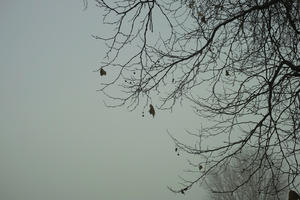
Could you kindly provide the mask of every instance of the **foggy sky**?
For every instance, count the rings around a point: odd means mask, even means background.
[[[178,107],[173,113],[158,111],[154,119],[147,113],[143,119],[139,111],[130,112],[124,108],[109,109],[103,105],[103,95],[96,91],[100,86],[100,76],[94,72],[104,55],[104,44],[92,38],[92,34],[101,34],[101,11],[95,7],[93,1],[89,1],[89,8],[83,12],[83,1],[59,0],[48,1],[44,0],[0,0],[0,7],[0,164],[0,200],[7,200],[140,200],[175,200],[179,199],[200,200],[203,192],[197,186],[184,196],[171,193],[166,186],[176,186],[179,180],[178,175],[184,175],[183,170],[188,167],[184,156],[177,156],[174,151],[174,145],[167,134],[167,130],[181,138],[185,138],[185,129],[199,128],[200,123],[189,107]]]

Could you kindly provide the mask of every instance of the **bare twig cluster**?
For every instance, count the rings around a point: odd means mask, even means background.
[[[257,149],[252,153],[251,158],[259,168],[278,172],[287,179],[286,184],[277,190],[297,187],[300,171],[299,157],[300,147],[300,29],[300,0],[294,0],[108,0],[95,0],[103,15],[103,23],[112,31],[107,37],[93,36],[104,41],[107,46],[106,56],[99,69],[107,71],[106,80],[100,89],[110,100],[110,106],[127,106],[133,110],[139,105],[148,106],[155,98],[157,107],[161,109],[172,109],[178,100],[187,99],[194,103],[196,113],[210,122],[198,132],[191,134],[200,140],[196,146],[185,144],[173,138],[178,148],[186,153],[202,157],[203,172],[195,174],[195,180],[184,180],[181,188],[170,188],[173,192],[183,193],[199,182],[215,168],[227,166],[231,159],[247,147]],[[202,143],[203,139],[212,138],[222,138],[222,142],[219,146],[210,147]],[[280,165],[274,165],[275,161]],[[249,178],[255,174],[249,174]]]
[[[268,166],[268,163],[262,163],[252,157],[252,149],[244,149],[248,151],[245,151],[240,154],[235,156],[231,161],[230,165],[220,168],[215,169],[206,179],[207,186],[211,192],[210,195],[211,199],[220,200],[238,200],[242,199],[255,200],[263,200],[286,199],[287,195],[287,189],[279,191],[279,189],[283,187],[285,183],[285,179],[280,172],[280,167],[277,162],[273,164],[277,167],[273,169],[266,167],[262,167],[263,165]],[[262,155],[264,152],[261,152]]]

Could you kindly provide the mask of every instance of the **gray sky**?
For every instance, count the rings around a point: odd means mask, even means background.
[[[0,199],[7,200],[120,200],[155,200],[199,199],[204,193],[197,187],[185,196],[173,194],[166,188],[179,182],[177,175],[184,175],[183,171],[187,166],[185,156],[176,156],[173,143],[167,134],[167,129],[181,138],[185,137],[184,129],[198,128],[200,123],[198,118],[193,115],[189,107],[180,107],[173,112],[158,112],[154,120],[149,114],[142,118],[139,111],[129,112],[124,108],[110,109],[103,105],[101,93],[95,92],[99,88],[100,80],[98,74],[92,72],[104,55],[104,44],[91,38],[91,34],[101,34],[101,11],[97,9],[91,0],[87,11],[83,11],[83,4],[81,0],[26,0],[0,0],[0,7],[0,164]]]

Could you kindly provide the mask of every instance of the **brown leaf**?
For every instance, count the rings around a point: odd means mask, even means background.
[[[228,71],[226,69],[225,74],[227,76],[229,76],[230,75]]]
[[[200,170],[204,167],[202,165],[199,165],[199,170]]]
[[[300,197],[295,191],[291,190],[289,192],[289,196],[288,200],[299,200],[300,198]]]
[[[154,108],[152,104],[150,104],[150,107],[149,112],[152,116],[153,115],[154,118],[155,112]]]
[[[106,71],[102,68],[100,70],[100,74],[101,76],[106,75]]]
[[[208,22],[206,20],[205,17],[204,15],[201,19],[201,22],[206,23]]]

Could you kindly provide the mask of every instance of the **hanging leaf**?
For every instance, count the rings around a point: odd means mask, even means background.
[[[202,165],[199,165],[199,170],[200,170],[204,167]]]
[[[155,112],[154,108],[152,104],[150,104],[149,114],[150,113],[154,118]]]
[[[226,69],[225,74],[227,76],[229,76],[230,75],[228,71]]]
[[[177,146],[175,149],[175,152],[179,151],[178,150]]]
[[[207,23],[206,18],[205,20],[205,16],[202,16],[201,21],[201,22],[206,23]]]
[[[300,197],[295,191],[291,190],[289,192],[289,196],[288,200],[299,200],[300,198]]]
[[[106,71],[102,68],[100,70],[100,74],[101,76],[106,75]]]

